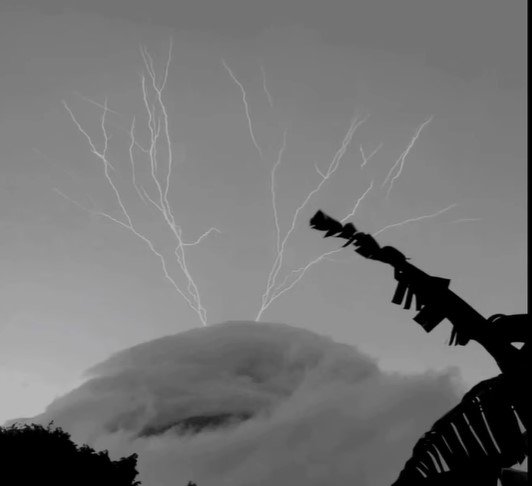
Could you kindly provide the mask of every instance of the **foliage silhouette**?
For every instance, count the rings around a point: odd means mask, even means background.
[[[13,424],[8,427],[0,427],[0,484],[26,485],[51,484],[55,486],[91,486],[98,485],[121,486],[140,486],[140,482],[135,480],[138,473],[136,467],[138,454],[133,454],[115,461],[111,460],[107,451],[96,452],[87,445],[78,446],[72,442],[69,434],[60,428],[52,428],[53,421],[47,427],[37,424]]]
[[[381,248],[372,236],[358,231],[352,223],[343,224],[319,210],[310,220],[310,227],[325,232],[324,237],[334,236],[348,240],[342,247],[354,245],[357,253],[364,257],[392,265],[398,285],[391,302],[409,309],[415,300],[417,314],[413,319],[429,333],[446,318],[453,326],[449,344],[463,346],[473,339],[483,346],[496,361],[502,373],[495,377],[481,382],[468,391],[458,405],[437,421],[429,431],[414,446],[413,452],[393,486],[465,484],[496,484],[499,478],[503,485],[520,484],[528,474],[508,468],[523,461],[528,451],[527,440],[532,406],[526,383],[530,383],[529,365],[531,346],[529,319],[527,313],[509,316],[496,314],[486,319],[448,288],[450,280],[431,276],[407,262],[408,258],[395,248],[388,246]],[[513,346],[515,342],[524,344],[520,349]]]

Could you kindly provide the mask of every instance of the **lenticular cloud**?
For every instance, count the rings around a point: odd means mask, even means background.
[[[415,442],[437,418],[457,402],[453,373],[404,376],[383,373],[372,359],[353,348],[305,330],[284,325],[248,322],[228,322],[165,337],[121,351],[89,370],[84,384],[50,404],[46,411],[31,421],[46,423],[52,420],[71,434],[75,441],[103,449],[118,457],[135,452],[139,454],[139,478],[144,486],[185,486],[190,479],[202,486],[314,486],[355,484],[359,486],[389,484],[396,478]]]

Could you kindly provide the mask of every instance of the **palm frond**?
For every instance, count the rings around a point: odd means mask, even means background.
[[[525,419],[519,398],[512,393],[513,385],[503,373],[493,378],[482,381],[465,394],[460,403],[436,422],[432,427],[414,446],[412,456],[407,462],[393,486],[421,484],[447,484],[456,483],[456,478],[464,479],[469,476],[476,478],[476,484],[485,484],[477,481],[479,473],[496,482],[501,470],[522,462],[526,456],[527,448],[524,432]]]

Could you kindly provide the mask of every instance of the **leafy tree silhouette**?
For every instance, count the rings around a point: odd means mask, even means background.
[[[16,423],[8,427],[0,427],[0,484],[11,485],[27,485],[50,484],[57,486],[70,486],[74,484],[78,486],[110,485],[115,486],[140,486],[140,482],[135,480],[138,473],[136,467],[138,454],[133,454],[115,461],[111,460],[107,451],[97,452],[87,445],[77,446],[71,439],[69,434],[60,428],[52,428],[53,421],[47,427],[37,424],[29,424],[21,425]]]

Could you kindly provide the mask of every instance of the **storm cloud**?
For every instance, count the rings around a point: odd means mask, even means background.
[[[359,486],[387,484],[396,477],[416,440],[442,414],[456,403],[460,385],[453,371],[410,376],[382,372],[376,361],[353,347],[303,329],[280,324],[233,321],[159,338],[119,352],[87,371],[86,380],[81,386],[51,403],[44,413],[30,420],[42,423],[52,421],[72,434],[74,440],[105,449],[117,457],[134,452],[139,454],[139,477],[145,486],[184,485],[189,480],[197,481],[200,486],[245,486],[272,484],[283,486],[341,485],[350,482]]]

